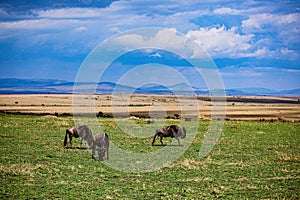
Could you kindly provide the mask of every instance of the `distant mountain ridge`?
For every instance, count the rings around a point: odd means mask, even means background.
[[[199,95],[210,95],[210,91],[206,89],[202,89],[182,83],[177,84],[168,86],[165,86],[157,84],[150,84],[146,85],[136,88],[116,83],[108,82],[102,82],[96,83],[88,82],[78,83],[61,80],[51,79],[28,79],[6,78],[0,78],[0,94],[72,94],[74,85],[76,89],[75,91],[79,93],[87,93],[110,94],[114,93],[129,94],[135,93],[136,94],[170,94]],[[300,96],[300,88],[298,89],[278,91],[265,88],[241,88],[237,89],[233,88],[234,89],[226,89],[225,92],[227,96],[260,96],[264,95],[269,96]]]

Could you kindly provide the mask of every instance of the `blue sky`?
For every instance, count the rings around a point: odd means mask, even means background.
[[[299,88],[300,70],[300,39],[300,4],[295,1],[278,1],[274,0],[266,1],[201,0],[197,1],[191,0],[186,1],[170,0],[163,1],[159,0],[123,0],[119,1],[105,0],[73,0],[23,1],[19,0],[9,1],[0,1],[0,78],[30,78],[57,79],[73,81],[80,66],[90,51],[103,41],[115,35],[134,28],[157,27],[172,29],[182,33],[196,42],[213,58],[222,76],[226,88],[261,87],[278,90],[292,89]],[[161,52],[151,53],[144,56],[158,62],[177,67],[184,67],[186,63],[170,54]],[[146,60],[140,57],[145,51],[128,55],[125,60],[118,62],[124,65],[133,67],[139,63],[137,59]],[[196,86],[202,86],[196,84],[197,80],[194,80]]]

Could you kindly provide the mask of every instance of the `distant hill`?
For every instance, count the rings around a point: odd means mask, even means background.
[[[295,96],[299,96],[300,94],[300,88],[298,89],[288,90],[280,91],[281,94],[286,95]]]
[[[12,87],[16,88],[31,87],[38,87],[45,86],[58,85],[62,84],[67,83],[66,81],[51,79],[26,79],[8,78],[1,78],[0,81],[0,88],[4,88],[7,87],[11,88]]]
[[[266,95],[270,96],[277,95],[280,93],[277,91],[265,88],[239,88],[237,89],[228,89],[226,90],[226,94],[229,96],[250,96],[255,95],[259,96]]]
[[[201,95],[206,96],[211,94],[207,89],[202,89],[182,83],[168,86],[165,86],[157,84],[147,84],[138,88],[110,82],[102,82],[98,83],[86,82],[78,83],[70,82],[62,80],[48,79],[28,79],[6,78],[0,78],[0,94],[70,94],[74,93],[74,88],[76,89],[75,92],[80,93],[90,93],[109,94],[116,93],[129,94],[133,93],[138,94],[170,94],[197,95]],[[236,89],[234,88],[232,89],[226,89],[225,92],[227,96],[294,96],[300,96],[300,89],[277,91],[265,88],[240,88]]]
[[[66,81],[50,79],[27,79],[7,78],[1,78],[0,81],[0,93],[3,94],[33,94],[54,93],[59,93],[63,91],[56,91],[56,87],[59,85],[67,83]]]
[[[227,96],[300,96],[300,89],[278,91],[265,88],[240,88],[236,89],[226,89],[226,92]]]

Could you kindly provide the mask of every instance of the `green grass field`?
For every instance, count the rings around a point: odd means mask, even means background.
[[[67,199],[160,199],[294,199],[300,199],[300,123],[260,122],[225,122],[222,134],[217,145],[205,158],[199,158],[198,153],[210,121],[200,121],[196,137],[184,155],[169,166],[152,172],[142,173],[127,173],[115,170],[98,161],[91,159],[91,154],[87,150],[78,148],[68,149],[63,148],[65,129],[74,125],[72,117],[44,118],[40,116],[10,115],[0,114],[0,121],[0,199],[52,199],[56,198]],[[98,119],[103,127],[107,127],[107,132],[113,142],[126,149],[139,152],[154,151],[163,147],[151,146],[152,138],[140,139],[125,136],[111,118]],[[74,138],[73,147],[79,147],[79,140]],[[179,121],[167,121],[168,125]]]

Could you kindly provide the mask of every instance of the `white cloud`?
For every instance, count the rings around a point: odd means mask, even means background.
[[[57,9],[45,10],[37,11],[37,15],[42,18],[61,19],[88,18],[92,18],[99,17],[103,16],[103,9],[95,8],[60,8],[62,9]]]
[[[237,31],[237,27],[232,27],[228,29],[223,26],[218,28],[216,27],[211,28],[205,27],[198,30],[191,30],[187,32],[187,36],[197,42],[201,46],[213,57],[226,57],[237,58],[248,57],[282,59],[282,58],[292,60],[299,58],[299,53],[286,47],[282,47],[278,44],[275,43],[277,47],[271,50],[270,46],[274,44],[274,38],[269,38],[257,40],[256,35],[251,33],[241,34]],[[293,21],[293,19],[285,20],[283,19],[281,23],[288,21]],[[295,42],[299,42],[299,38],[299,36],[293,36],[298,38]],[[291,38],[286,40],[292,40]]]
[[[288,69],[287,72],[294,73],[300,73],[300,70],[294,69]]]
[[[241,10],[234,9],[226,7],[222,7],[224,8],[219,8],[214,10],[213,13],[216,14],[227,14],[234,15],[238,15],[244,12]]]
[[[229,77],[234,78],[251,77],[262,77],[263,75],[263,73],[262,72],[258,72],[251,70],[247,69],[243,70],[239,70],[235,69],[237,70],[226,72],[221,72],[222,76],[223,77],[227,78]]]
[[[241,77],[245,78],[250,77],[263,77],[265,73],[267,73],[274,70],[278,70],[276,68],[268,67],[258,67],[242,66],[238,67],[234,66],[228,66],[219,70],[224,78],[236,78]]]
[[[218,28],[214,27],[215,28],[201,28],[198,30],[191,30],[187,32],[187,36],[197,42],[201,46],[209,53],[213,56],[222,57],[222,56],[227,57],[235,57],[239,56],[243,53],[247,52],[251,47],[251,41],[255,35],[250,34],[244,35],[239,34],[236,27],[234,27],[227,29],[223,26]]]
[[[163,56],[157,52],[154,54],[149,55],[149,57],[157,57],[161,58]]]
[[[276,53],[274,52],[276,51],[272,51],[265,47],[260,47],[260,48],[255,50],[243,53],[241,53],[240,52],[239,57],[248,57],[265,58],[274,58]]]
[[[266,13],[262,13],[264,14],[260,14],[250,15],[248,19],[243,21],[242,22],[242,28],[244,32],[261,32],[266,31],[267,28],[270,32],[274,30],[274,28],[279,29],[285,29],[291,25],[297,27],[298,27],[298,32],[299,34],[300,17],[300,13],[295,13],[283,15],[278,15]],[[273,29],[269,28],[273,26]]]
[[[270,7],[262,6],[256,7],[258,6],[252,7],[252,6],[245,9],[236,9],[228,7],[224,7],[218,8],[214,10],[213,9],[213,14],[222,15],[240,15],[247,16],[261,13],[270,12],[272,11]]]
[[[194,42],[192,42],[189,38],[184,35],[177,32],[177,30],[172,28],[173,29],[138,29],[133,32],[119,36],[111,40],[110,45],[110,50],[114,51],[116,49],[124,49],[128,51],[135,49],[147,48],[160,49],[170,51],[181,56],[185,58],[207,58],[206,52]]]
[[[82,26],[75,28],[74,31],[77,32],[84,32],[88,30],[88,28],[83,26]]]
[[[211,2],[206,1],[202,2],[179,2],[175,0],[164,2],[157,0],[152,1],[146,4],[143,0],[130,0],[128,1],[115,1],[109,7],[103,8],[65,8],[46,10],[33,10],[34,17],[28,17],[24,20],[0,22],[0,38],[4,40],[9,37],[18,37],[23,40],[27,33],[29,36],[43,34],[50,34],[51,42],[63,44],[66,41],[79,41],[84,33],[86,34],[84,40],[93,46],[114,34],[134,28],[149,27],[157,26],[169,28],[173,28],[184,33],[199,44],[209,53],[214,57],[230,57],[234,58],[243,57],[267,57],[290,56],[294,58],[298,56],[297,52],[291,49],[288,45],[295,42],[299,42],[300,28],[300,14],[296,13],[276,15],[267,13],[268,6],[255,7],[251,6],[247,9],[241,5],[237,10],[234,6],[230,7],[219,7],[212,11],[202,5],[211,5]],[[242,15],[248,18],[236,25],[229,28],[225,26],[217,27],[204,27],[192,21],[200,16],[211,16],[228,15]],[[152,42],[160,43],[164,46],[170,45],[168,41],[169,34],[160,33]],[[142,38],[137,38],[131,35],[125,43],[144,42]],[[266,33],[270,34],[265,36],[258,38],[256,34]],[[6,10],[0,9],[0,15],[7,15]],[[196,57],[200,54],[194,51],[192,57]],[[172,48],[181,48],[176,43]],[[281,40],[276,43],[273,41],[278,38]],[[276,46],[270,50],[270,44]],[[184,41],[178,41],[178,44],[183,44]],[[47,42],[47,37],[43,41]]]
[[[70,27],[75,25],[76,26],[79,24],[86,23],[86,24],[91,22],[89,21],[83,21],[85,22],[76,19],[62,20],[56,21],[58,20],[44,19],[36,19],[32,20],[24,20],[9,22],[1,22],[0,24],[0,28],[8,30],[28,30],[33,29],[31,30],[36,30],[40,29],[41,30],[45,30],[50,31],[54,29],[66,29]]]
[[[195,9],[190,9],[189,3],[180,2],[174,3],[177,1],[171,2],[151,1],[146,4],[143,0],[137,0],[131,1],[114,1],[109,7],[103,8],[65,8],[45,10],[31,10],[35,17],[29,16],[24,16],[24,20],[5,22],[4,24],[0,24],[0,28],[31,29],[39,29],[58,28],[62,27],[66,29],[73,23],[94,23],[94,29],[98,29],[115,30],[111,32],[114,32],[124,31],[132,28],[149,27],[155,27],[157,26],[169,28],[175,28],[183,32],[196,27],[196,25],[189,20],[201,15],[206,11]],[[4,10],[0,10],[0,13],[4,13]]]
[[[299,55],[296,51],[288,49],[289,48],[283,48],[278,50],[280,51],[279,53],[286,58],[295,59],[298,57],[299,57]]]

